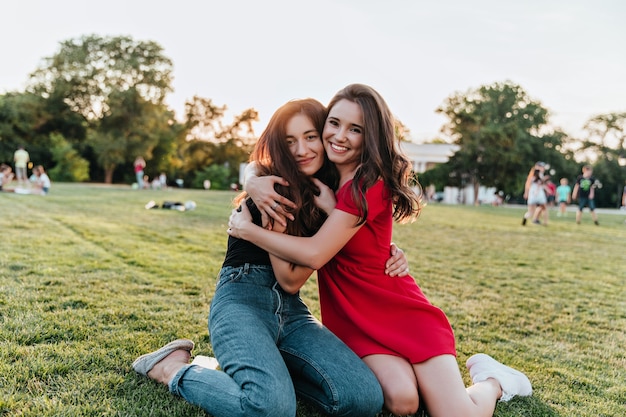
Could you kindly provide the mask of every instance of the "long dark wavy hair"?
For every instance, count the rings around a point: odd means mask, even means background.
[[[393,217],[397,222],[404,223],[412,221],[418,217],[421,210],[421,199],[418,193],[412,187],[420,188],[419,184],[415,182],[412,173],[412,165],[410,161],[400,148],[399,141],[395,133],[395,120],[386,103],[379,93],[369,86],[361,84],[351,84],[336,93],[328,105],[328,112],[339,101],[345,99],[357,104],[361,109],[363,116],[363,144],[360,164],[355,173],[351,187],[352,196],[361,214],[358,221],[357,225],[364,223],[367,217],[368,211],[367,202],[365,196],[366,191],[375,184],[378,179],[382,179],[390,192],[393,203]]]
[[[290,101],[283,105],[274,113],[265,129],[261,135],[251,155],[250,160],[255,162],[258,176],[274,175],[279,176],[288,181],[289,186],[275,185],[276,191],[294,202],[298,208],[291,211],[295,218],[294,222],[288,222],[286,233],[297,236],[312,236],[321,226],[327,217],[326,213],[315,205],[314,196],[319,194],[319,189],[315,186],[310,177],[301,172],[288,146],[286,127],[291,118],[298,114],[304,115],[312,122],[320,137],[326,119],[326,108],[316,100],[308,98]],[[334,165],[328,159],[322,147],[324,162],[323,166],[314,176],[334,190],[338,187],[338,173]],[[243,193],[234,200],[238,205],[248,194]]]

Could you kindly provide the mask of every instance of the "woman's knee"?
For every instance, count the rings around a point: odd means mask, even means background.
[[[399,357],[388,355],[371,355],[363,358],[374,372],[382,388],[385,408],[397,415],[415,414],[419,407],[419,397],[416,377],[415,372],[411,364],[406,360]]]
[[[400,378],[392,383],[383,383],[382,386],[383,391],[385,408],[396,415],[408,415],[415,414],[419,407],[419,393],[416,385],[411,383],[413,381],[405,381],[402,383]]]
[[[418,411],[419,405],[419,395],[417,390],[412,389],[398,389],[397,387],[393,391],[385,392],[385,408],[395,415],[409,415],[414,414]],[[414,387],[406,387],[410,388]]]

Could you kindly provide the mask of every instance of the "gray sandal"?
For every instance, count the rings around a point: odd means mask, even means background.
[[[190,352],[194,349],[194,342],[187,339],[178,339],[169,343],[158,350],[151,353],[145,354],[139,357],[133,362],[132,367],[138,373],[147,376],[148,372],[159,362],[172,353],[177,350],[184,350]]]

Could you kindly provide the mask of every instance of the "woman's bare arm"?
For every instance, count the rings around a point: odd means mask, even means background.
[[[283,260],[275,255],[270,254],[270,258],[275,276],[277,281],[284,291],[290,294],[294,294],[298,292],[315,270],[307,267],[293,264]]]
[[[276,184],[287,186],[289,185],[282,177],[274,176],[266,176],[258,177],[256,170],[256,163],[250,162],[244,171],[244,189],[254,202],[261,213],[262,219],[262,224],[268,224],[268,218],[272,218],[280,224],[286,227],[286,222],[285,217],[293,221],[293,216],[284,210],[282,206],[295,208],[295,204],[290,200],[275,191],[274,186]]]
[[[294,294],[298,292],[314,271],[313,269],[303,266],[290,263],[272,254],[269,254],[270,259],[276,280],[282,288],[285,291],[290,294]],[[274,233],[284,233],[286,228],[280,225],[275,225],[274,230],[273,228]]]
[[[319,231],[313,237],[298,237],[281,234],[266,230],[252,223],[252,218],[245,205],[240,213],[233,209],[230,217],[228,233],[232,236],[247,240],[264,249],[270,253],[295,264],[306,266],[313,269],[319,269],[338,253],[341,248],[354,236],[361,226],[355,226],[357,222],[357,217],[340,210],[333,210]]]

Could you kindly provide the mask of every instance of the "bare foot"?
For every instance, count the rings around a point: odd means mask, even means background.
[[[148,373],[148,377],[166,385],[167,385],[177,372],[184,366],[188,364],[191,356],[190,351],[180,349],[173,352],[155,365]]]

